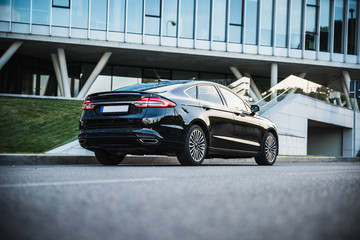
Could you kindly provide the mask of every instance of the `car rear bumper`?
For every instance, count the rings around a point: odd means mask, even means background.
[[[139,129],[113,129],[81,130],[78,136],[79,143],[84,148],[92,151],[103,150],[111,152],[131,154],[166,154],[171,155],[171,154],[182,150],[182,142],[174,141],[166,139],[156,131],[152,129],[143,128]]]

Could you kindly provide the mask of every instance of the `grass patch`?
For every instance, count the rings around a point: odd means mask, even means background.
[[[82,101],[61,100],[43,99],[15,98],[0,97],[0,135],[1,139],[0,146],[0,153],[41,153],[60,145],[66,141],[75,137],[78,133],[79,120],[82,109]]]

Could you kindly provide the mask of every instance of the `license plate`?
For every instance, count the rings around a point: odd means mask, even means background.
[[[101,110],[100,112],[103,113],[127,113],[129,108],[129,105],[122,105],[120,106],[103,106],[102,105]]]

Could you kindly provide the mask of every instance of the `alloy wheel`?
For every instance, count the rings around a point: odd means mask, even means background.
[[[194,161],[198,162],[202,160],[205,154],[206,146],[205,139],[203,134],[200,130],[196,129],[190,133],[189,146],[190,154]]]
[[[269,162],[271,162],[275,161],[277,152],[277,143],[275,138],[271,135],[270,134],[266,140],[265,145],[265,151],[266,157]]]

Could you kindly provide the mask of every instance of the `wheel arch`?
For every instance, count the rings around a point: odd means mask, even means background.
[[[264,138],[266,134],[267,133],[269,132],[273,134],[275,137],[277,144],[277,156],[279,153],[279,140],[277,132],[274,128],[268,128],[264,133],[262,137],[262,141],[261,145],[260,156],[263,150]]]
[[[208,127],[205,122],[199,119],[196,119],[192,121],[188,126],[189,127],[195,124],[199,126],[204,132],[205,133],[208,147],[209,147],[210,143],[210,135]]]

